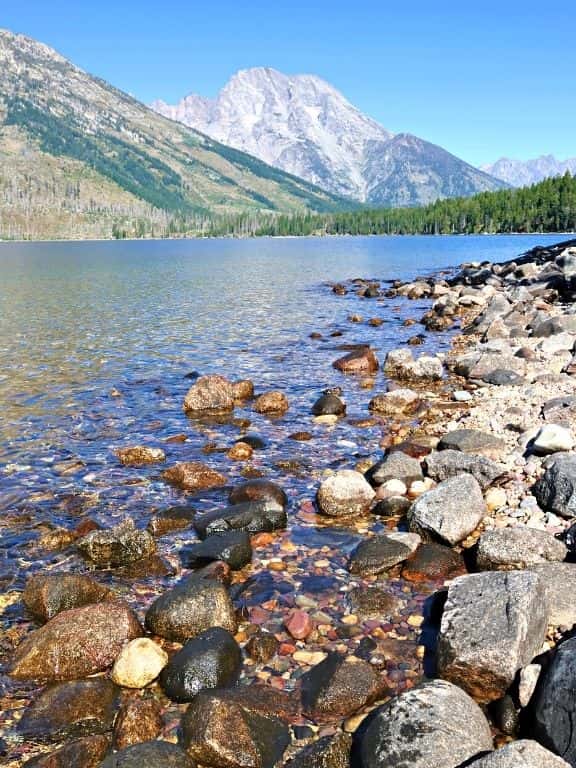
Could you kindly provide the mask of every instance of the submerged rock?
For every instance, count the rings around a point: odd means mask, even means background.
[[[219,375],[210,375],[200,377],[188,392],[184,400],[184,409],[186,413],[203,415],[220,414],[233,411],[236,392],[233,384],[224,377]]]
[[[159,537],[176,530],[184,530],[191,527],[197,511],[193,507],[187,506],[175,506],[161,511],[151,516],[146,529],[155,537]]]
[[[492,738],[489,725],[481,709],[464,691],[448,682],[439,680],[424,683],[409,691],[402,693],[376,710],[367,728],[360,738],[361,764],[366,768],[399,768],[403,766],[414,768],[456,768],[467,763],[472,758],[492,749]]]
[[[242,662],[241,650],[231,633],[220,627],[212,627],[187,642],[171,659],[160,675],[160,683],[167,696],[175,702],[189,702],[202,690],[223,687],[235,683],[240,674]]]
[[[152,535],[147,530],[138,530],[131,518],[127,518],[121,523],[109,529],[92,531],[77,542],[77,546],[81,553],[99,567],[112,567],[123,566],[151,556],[156,552],[156,544]]]
[[[317,502],[320,513],[332,517],[359,515],[367,513],[376,493],[361,473],[351,470],[340,470],[327,478],[321,484],[317,493]]]
[[[115,597],[115,593],[111,590],[100,585],[88,576],[82,574],[62,573],[40,574],[29,577],[22,595],[22,599],[27,609],[37,618],[45,622],[51,619],[60,612],[89,604],[98,603]]]
[[[217,533],[209,536],[202,542],[185,548],[180,551],[180,556],[184,566],[188,568],[196,568],[213,561],[222,561],[227,563],[232,570],[239,570],[252,561],[252,550],[249,533],[242,530],[231,530],[223,533]]]
[[[147,446],[132,446],[118,449],[115,453],[122,464],[128,466],[143,466],[145,465],[164,462],[166,458],[165,452],[161,449]]]
[[[225,476],[202,463],[193,461],[194,462],[182,462],[175,465],[166,470],[162,474],[162,478],[167,482],[184,490],[194,492],[200,490],[204,490],[225,485],[227,481]]]
[[[328,393],[322,395],[314,404],[312,407],[312,414],[316,416],[323,415],[332,415],[341,416],[346,413],[346,406],[339,396],[332,393]]]

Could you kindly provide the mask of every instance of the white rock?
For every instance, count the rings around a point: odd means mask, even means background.
[[[121,651],[114,664],[112,672],[112,680],[119,685],[128,688],[142,688],[151,683],[168,663],[168,655],[158,644],[148,638],[138,638],[128,643]]]
[[[527,707],[536,687],[541,671],[541,665],[533,663],[526,666],[520,670],[519,690],[518,691],[520,707]]]
[[[320,511],[325,515],[334,517],[361,514],[367,511],[375,495],[375,491],[366,480],[362,473],[351,470],[340,470],[329,477],[321,483],[317,493],[317,501]]]
[[[457,402],[468,402],[473,399],[473,395],[469,392],[465,390],[458,390],[453,392],[452,397]]]
[[[549,454],[561,451],[571,451],[574,447],[575,441],[571,430],[556,424],[546,424],[540,430],[536,436],[533,443],[533,449],[537,452],[543,454]]]

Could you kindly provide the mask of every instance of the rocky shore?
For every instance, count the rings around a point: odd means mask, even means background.
[[[399,298],[426,304],[426,314],[405,322],[416,329],[408,344],[380,358],[367,345],[349,345],[333,363],[342,384],[320,393],[306,419],[338,440],[336,426],[345,418],[348,381],[365,393],[365,417],[354,426],[379,430],[379,459],[358,458],[351,467],[326,466],[310,476],[309,493],[298,497],[255,468],[254,457],[268,450],[265,441],[245,427],[216,467],[202,455],[174,463],[169,453],[179,436],[161,446],[125,444],[116,454],[118,466],[157,474],[179,494],[180,504],[152,512],[144,529],[129,517],[105,528],[87,516],[59,546],[69,554],[68,567],[33,574],[21,592],[5,593],[2,608],[25,609],[26,620],[1,633],[4,668],[0,704],[12,714],[0,745],[9,766],[35,768],[164,768],[201,765],[210,768],[348,768],[427,768],[576,766],[576,606],[573,595],[576,584],[576,241],[535,249],[507,264],[467,264],[460,271],[403,284],[360,279],[325,287],[342,297],[344,313],[348,297],[389,310]],[[183,421],[227,423],[240,408],[277,421],[292,407],[284,391],[261,391],[250,381],[210,375],[195,377],[183,403]],[[453,345],[447,354],[417,354],[426,334],[450,333]],[[175,558],[165,556],[163,540],[174,533],[190,534]],[[223,461],[248,467],[243,482],[230,484]],[[222,501],[207,509],[196,501],[213,493]],[[310,430],[290,434],[296,444],[312,441]]]

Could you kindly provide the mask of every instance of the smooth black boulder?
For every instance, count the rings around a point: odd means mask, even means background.
[[[197,533],[202,539],[214,534],[223,533],[232,530],[240,530],[252,534],[263,532],[271,532],[285,528],[287,524],[287,517],[285,509],[275,502],[271,503],[267,501],[253,501],[235,504],[221,510],[215,510],[196,518],[193,524]]]
[[[312,407],[312,413],[314,416],[327,415],[343,416],[346,412],[346,406],[342,400],[336,394],[328,393],[322,395],[314,404]]]
[[[252,550],[249,533],[242,530],[232,530],[222,533],[213,534],[200,543],[187,546],[180,551],[180,557],[183,565],[188,568],[197,568],[211,562],[219,560],[228,564],[232,570],[239,570],[252,561]]]
[[[257,501],[266,502],[271,505],[275,504],[285,508],[289,502],[285,491],[276,484],[270,481],[262,479],[255,479],[247,481],[236,487],[229,493],[229,500],[230,504],[235,505],[246,502],[252,502]]]
[[[241,671],[242,657],[240,647],[230,632],[219,627],[213,627],[187,642],[182,649],[175,654],[160,675],[160,683],[167,696],[172,700],[178,702],[189,702],[202,690],[228,686],[236,682]]]

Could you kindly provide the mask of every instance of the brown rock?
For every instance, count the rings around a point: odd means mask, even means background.
[[[191,528],[196,512],[194,508],[189,506],[175,506],[159,512],[152,516],[148,522],[147,529],[151,534],[157,537],[162,536],[173,531]]]
[[[99,768],[108,750],[110,743],[109,737],[102,735],[96,735],[74,740],[53,752],[45,754],[26,762],[22,768]]]
[[[363,618],[377,617],[381,620],[386,620],[398,613],[401,604],[398,598],[381,588],[370,586],[360,586],[352,589],[349,594],[349,603],[351,612]]]
[[[254,403],[254,410],[259,413],[264,414],[277,414],[284,413],[289,407],[289,401],[285,394],[279,391],[270,391],[259,396]]]
[[[239,401],[250,399],[254,396],[254,386],[252,380],[240,380],[232,384],[234,397],[235,400],[241,400]]]
[[[123,749],[131,745],[153,740],[161,734],[164,725],[160,703],[154,698],[131,698],[122,705],[117,717],[114,728],[114,741],[117,749]]]
[[[290,760],[286,764],[286,768],[349,768],[351,761],[352,735],[345,733],[339,732],[333,735],[328,735],[309,745],[300,751]]]
[[[375,373],[379,367],[378,361],[373,351],[367,346],[361,347],[338,359],[333,363],[333,367],[345,373],[356,373],[360,374]]]
[[[184,411],[190,414],[219,414],[233,411],[235,395],[234,385],[224,377],[219,375],[207,375],[199,378],[187,393],[184,402]]]
[[[142,629],[135,614],[128,606],[119,602],[106,602],[72,609],[60,613],[41,628],[28,635],[17,649],[9,673],[15,678],[25,680],[42,680],[51,681],[81,678],[105,670],[110,667],[126,642],[142,635]]]
[[[461,555],[446,546],[433,543],[423,543],[414,555],[405,562],[402,571],[402,578],[412,582],[443,581],[451,579],[466,573],[465,563]]]
[[[99,567],[113,567],[127,565],[151,556],[156,552],[156,544],[151,534],[147,531],[137,529],[132,518],[126,518],[123,522],[111,528],[91,532],[77,542],[77,546],[80,552]]]
[[[115,453],[122,464],[128,466],[140,466],[162,462],[166,461],[166,456],[163,450],[159,448],[154,448],[146,446],[133,446],[119,449]]]
[[[259,630],[256,634],[251,637],[245,647],[246,653],[255,661],[259,663],[265,663],[273,658],[278,651],[280,643],[273,634]]]
[[[227,452],[227,457],[235,461],[245,461],[251,458],[253,454],[253,448],[248,444],[240,441],[234,444]]]
[[[227,481],[224,475],[199,462],[181,462],[164,471],[162,474],[163,479],[169,483],[187,491],[196,491],[208,489],[225,485]]]
[[[53,574],[38,574],[29,578],[22,596],[23,601],[27,609],[37,618],[45,622],[51,619],[60,612],[89,604],[101,602],[113,598],[114,594],[111,590],[100,585],[86,575],[67,573],[57,573]]]
[[[229,497],[230,504],[234,505],[249,502],[255,502],[259,501],[276,504],[284,508],[288,505],[287,495],[281,487],[271,481],[260,479],[256,479],[247,481],[236,487],[230,492]]]

